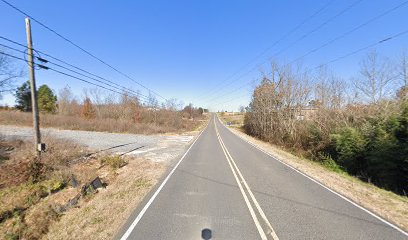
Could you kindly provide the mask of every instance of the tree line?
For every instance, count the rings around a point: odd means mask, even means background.
[[[150,95],[143,103],[138,96],[130,95],[125,92],[121,95],[109,93],[96,88],[90,89],[84,89],[81,97],[75,96],[68,85],[59,91],[58,96],[46,85],[41,85],[37,91],[38,108],[42,115],[40,119],[42,126],[47,126],[74,129],[101,131],[127,132],[136,133],[157,133],[187,131],[194,129],[199,123],[207,109],[193,106],[190,102],[186,107],[183,102],[173,99],[168,100],[160,104],[154,96]],[[15,92],[16,102],[14,109],[24,112],[31,112],[31,94],[29,82],[27,81],[17,88]],[[25,115],[12,114],[14,111],[2,112],[5,122],[14,116],[22,124],[30,123]]]
[[[249,134],[270,142],[290,149],[298,154],[319,162],[328,168],[335,171],[344,171],[363,180],[400,194],[407,195],[408,190],[408,57],[405,53],[396,61],[380,56],[377,52],[373,51],[360,61],[360,72],[350,80],[346,81],[332,73],[327,67],[322,67],[314,72],[298,66],[281,65],[276,62],[272,63],[271,75],[264,76],[260,84],[254,88],[250,104],[246,109],[244,124],[245,131]]]
[[[44,84],[39,87],[37,91],[38,107],[40,112],[52,113],[56,113],[57,109],[57,97],[54,93],[48,86]],[[19,87],[17,89],[15,93],[16,101],[16,106],[15,104],[16,109],[23,111],[30,112],[32,111],[32,104],[31,95],[30,84],[27,80]]]
[[[86,118],[95,118],[101,110],[109,105],[113,106],[126,105],[133,105],[136,107],[147,109],[153,111],[167,110],[172,111],[179,111],[184,113],[184,117],[191,118],[198,117],[209,110],[198,107],[194,107],[192,103],[188,104],[183,108],[184,104],[176,99],[170,99],[160,105],[156,98],[149,94],[147,101],[141,102],[138,96],[130,95],[125,92],[118,98],[114,95],[107,95],[96,88],[92,89],[84,89],[84,96],[81,104],[73,94],[69,86],[67,86],[59,91],[59,99],[52,89],[44,83],[37,90],[37,98],[39,110],[44,113],[71,115],[75,112],[78,113],[82,113],[81,115]],[[29,81],[25,81],[21,86],[17,88],[14,94],[16,98],[16,103],[15,108],[21,111],[30,112],[32,111],[31,93]]]

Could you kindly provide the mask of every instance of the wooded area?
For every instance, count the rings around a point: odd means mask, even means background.
[[[336,76],[325,67],[319,68],[316,72],[296,66],[281,65],[277,63],[272,63],[272,70],[270,75],[265,75],[262,81],[254,90],[251,102],[247,109],[244,124],[245,131],[249,134],[278,145],[283,146],[301,155],[319,162],[335,171],[344,171],[363,180],[403,195],[407,195],[408,189],[408,55],[404,53],[395,61],[380,56],[374,51],[368,54],[360,63],[360,72],[351,80],[347,81]]]
[[[177,132],[194,130],[201,122],[205,109],[195,107],[191,104],[184,106],[184,104],[174,99],[169,100],[161,104],[153,96],[149,96],[149,101],[142,102],[138,97],[124,93],[122,95],[110,94],[97,89],[85,89],[81,97],[76,97],[68,86],[60,90],[58,96],[46,85],[41,85],[37,91],[39,109],[41,113],[40,121],[42,127],[56,127],[66,129],[97,131],[123,132],[149,134],[156,133]],[[24,82],[15,92],[16,100],[16,104],[14,108],[2,107],[0,123],[4,124],[25,125],[31,126],[32,122],[32,116],[27,112],[31,112],[31,94],[28,82]]]

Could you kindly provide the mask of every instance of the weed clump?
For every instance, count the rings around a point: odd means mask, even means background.
[[[102,157],[100,160],[101,165],[107,165],[113,169],[115,170],[120,168],[126,165],[127,163],[127,161],[126,161],[118,155],[110,155],[108,156]]]

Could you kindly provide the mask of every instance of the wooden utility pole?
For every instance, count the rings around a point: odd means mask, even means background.
[[[34,60],[33,55],[33,48],[32,44],[31,27],[30,20],[27,16],[27,18],[25,18],[26,28],[27,41],[28,57],[28,62],[30,78],[31,97],[32,103],[33,123],[35,138],[35,151],[38,157],[40,157],[41,153],[41,147],[40,149],[41,141],[41,137],[39,123],[39,116],[37,104],[37,96],[35,78]]]

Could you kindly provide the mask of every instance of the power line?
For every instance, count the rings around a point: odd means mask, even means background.
[[[50,70],[60,74],[73,78],[84,82],[104,89],[118,94],[121,95],[126,95],[122,92],[121,92],[107,88],[98,84],[93,83],[91,82],[78,77],[61,71],[51,68],[48,69]],[[136,95],[134,95],[137,97],[140,97]]]
[[[325,65],[333,63],[348,57],[356,54],[363,51],[376,46],[384,43],[393,39],[397,38],[406,34],[408,34],[408,30],[406,30],[386,38],[377,42],[366,46],[358,49],[342,56],[336,58],[323,64],[321,64],[315,67],[315,69],[319,68]]]
[[[27,48],[27,46],[23,44],[17,42],[8,38],[1,36],[0,35],[0,39],[3,39],[4,40],[20,46],[24,48]]]
[[[336,37],[330,40],[323,44],[318,47],[311,50],[287,64],[285,65],[289,65],[313,53],[318,51],[327,46],[347,36],[356,31],[385,16],[407,5],[408,1],[405,1],[371,18],[367,21]],[[238,80],[256,69],[256,67],[245,73],[235,80]],[[249,84],[249,83],[244,85],[239,88],[232,91],[230,93],[234,92],[244,87]],[[210,102],[217,98],[218,97],[216,97],[206,102]],[[265,63],[264,61],[262,64]]]
[[[408,1],[405,1],[386,11],[372,18],[367,21],[348,31],[330,40],[318,47],[309,51],[305,54],[297,58],[296,59],[289,63],[289,65],[319,50],[339,40],[356,31],[383,17],[408,4]]]
[[[51,55],[37,49],[34,49],[34,51],[57,61],[71,67],[88,74],[90,75],[114,84],[122,87],[124,87],[107,79],[90,72],[67,62],[58,58],[54,57]],[[7,38],[2,36],[0,36],[0,40],[1,39],[23,47],[26,48],[26,46],[22,44]],[[49,61],[50,63],[54,64],[53,62]],[[10,48],[10,47],[3,45],[4,46]],[[12,49],[15,50],[17,49]],[[126,88],[125,86],[124,88]]]
[[[232,98],[228,100],[221,103],[220,104],[220,105],[224,105],[224,104],[232,101],[238,99],[248,96],[248,94],[246,94],[244,95]]]
[[[126,94],[109,88],[92,82],[76,76],[72,75],[68,73],[63,72],[55,69],[48,67],[45,69],[53,71],[60,74],[70,77],[97,87],[116,93],[120,95],[128,95]],[[28,62],[26,59],[15,56],[4,52],[0,51],[0,54],[2,54],[9,57],[26,62],[27,64]],[[36,65],[40,67],[44,67],[44,66],[40,64],[34,63]],[[139,96],[135,94],[130,94],[132,95],[138,98],[139,98]],[[146,103],[146,101],[141,101],[144,103]]]
[[[293,42],[288,46],[275,54],[272,56],[277,56],[294,46],[297,43],[301,41],[312,34],[316,32],[331,22],[337,18],[341,16],[353,8],[361,2],[365,0],[358,0],[349,5],[338,13],[327,20],[312,30],[303,35],[299,38]]]
[[[400,32],[391,36],[375,42],[365,46],[357,49],[341,56],[335,58],[331,60],[324,63],[318,65],[310,69],[304,71],[303,74],[307,73],[313,70],[318,69],[324,66],[341,60],[361,52],[366,50],[372,48],[389,41],[402,36],[408,34],[408,29],[404,31]],[[225,102],[215,102],[218,104],[224,104]],[[246,83],[244,86],[248,85],[250,83]],[[238,98],[234,98],[234,99],[238,99],[242,97],[236,97]],[[232,101],[233,100],[230,100],[226,102]]]
[[[17,89],[7,89],[5,90],[0,90],[0,93],[7,92],[12,92],[16,90]]]
[[[357,0],[343,9],[335,15],[325,21],[315,28],[310,31],[306,33],[296,40],[290,44],[290,45],[274,54],[271,56],[277,56],[294,46],[296,44],[312,34],[316,32],[337,18],[341,16],[351,9],[364,0]],[[244,76],[256,70],[258,66],[259,65],[255,66],[247,72],[243,74],[242,73],[239,77],[232,81],[228,84],[214,92],[213,94],[228,86],[242,78]],[[260,65],[265,63],[267,61],[263,61]]]
[[[140,93],[136,92],[133,90],[116,83],[107,79],[91,73],[87,71],[66,62],[53,57],[50,55],[38,50],[34,49],[33,48],[34,51],[58,60],[60,62],[86,73],[97,77],[98,79],[88,76],[79,72],[63,66],[59,64],[53,62],[42,58],[40,57],[35,57],[41,61],[44,61],[51,64],[61,68],[72,72],[79,75],[93,80],[104,84],[117,89],[120,90],[126,90],[126,92],[129,92],[144,98],[148,100],[149,97]],[[26,54],[24,51],[5,45],[0,43],[0,46],[2,46],[21,53]],[[6,38],[0,36],[0,38],[8,41],[12,42],[21,46],[25,46],[23,45]],[[120,87],[120,89],[114,86],[113,86],[109,84],[113,84],[119,87]],[[103,82],[99,79],[101,79],[106,82]],[[44,68],[46,66],[40,65]]]
[[[132,93],[136,95],[138,95],[138,97],[142,97],[147,100],[148,98],[149,97],[140,93],[135,92],[132,90],[126,88],[119,85],[121,87],[119,88],[114,86],[108,83],[106,83],[95,78],[87,76],[74,70],[70,69],[58,64],[52,62],[48,62],[56,66],[61,68],[72,72],[81,76],[86,77],[95,81],[106,85],[110,87],[130,93]],[[118,85],[116,83],[110,82],[113,83],[114,85]],[[49,70],[54,70],[52,69],[51,69]]]
[[[230,79],[240,72],[241,70],[245,68],[252,63],[257,60],[264,55],[271,49],[282,41],[302,27],[305,24],[323,11],[334,2],[336,1],[332,0],[331,0],[312,14],[305,19],[293,28],[287,32],[280,38],[277,40],[271,45],[265,49],[259,54],[253,58],[241,67],[230,76],[225,79],[225,81],[229,80]],[[205,95],[209,95],[207,94],[212,91],[218,89],[218,86],[223,84],[223,81],[222,83],[216,86],[209,91],[206,92],[198,97],[199,98]]]
[[[16,51],[23,53],[25,53],[25,52],[15,48],[5,45],[0,43],[0,46],[10,49]]]
[[[49,68],[49,70],[51,70],[67,76],[74,78],[92,85],[94,85],[107,90],[110,91],[115,92],[119,94],[124,94],[119,92],[118,92],[114,90],[107,88],[98,84],[93,83],[89,81],[81,79],[72,75],[64,73],[60,71]],[[26,62],[28,63],[28,61],[27,60],[10,54],[0,51],[0,54],[2,54],[9,57]],[[38,65],[40,64],[34,63],[34,65]]]
[[[224,95],[224,96],[228,95],[232,95],[231,94],[238,91],[239,90],[240,90],[248,85],[249,85],[255,81],[250,81],[248,82],[244,83],[246,84],[241,85],[237,88],[236,88],[233,90]],[[219,97],[215,97],[207,101],[207,103],[210,103],[218,99],[219,99]]]
[[[56,35],[65,41],[69,43],[82,51],[93,58],[97,60],[106,66],[128,79],[152,93],[167,101],[167,99],[163,97],[163,96],[151,89],[140,83],[128,75],[109,64],[105,61],[91,53],[77,44],[60,34],[56,31],[52,29],[35,18],[31,16],[27,13],[18,8],[7,1],[5,0],[0,0],[4,3],[18,12],[28,17],[38,24]]]

